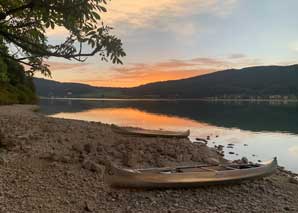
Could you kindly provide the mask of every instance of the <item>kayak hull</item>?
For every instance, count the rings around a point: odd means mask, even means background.
[[[277,168],[277,162],[276,158],[269,162],[262,164],[253,164],[255,165],[247,168],[237,169],[232,169],[233,167],[228,166],[231,170],[213,171],[207,167],[202,167],[204,171],[189,171],[185,170],[184,172],[172,172],[169,170],[158,170],[158,172],[142,170],[137,170],[121,169],[114,167],[108,170],[105,174],[104,181],[109,185],[113,187],[128,188],[183,188],[205,186],[219,184],[224,184],[237,183],[242,181],[260,178],[268,176],[275,172]]]
[[[129,127],[122,127],[112,126],[112,130],[117,133],[127,135],[131,135],[149,137],[166,137],[183,138],[187,138],[190,134],[190,130],[185,131],[181,132],[175,131],[154,130],[141,129]]]

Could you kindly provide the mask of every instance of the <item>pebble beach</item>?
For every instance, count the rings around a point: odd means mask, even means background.
[[[159,212],[283,212],[298,212],[298,181],[295,174],[280,167],[274,175],[259,180],[249,181],[234,185],[214,186],[186,189],[157,189],[153,190],[121,189],[111,188],[103,182],[104,166],[107,159],[120,167],[131,168],[143,168],[173,166],[199,163],[228,162],[217,151],[202,143],[192,143],[189,139],[151,138],[121,135],[113,132],[111,126],[97,122],[90,122],[46,117],[38,112],[38,107],[29,105],[0,106],[0,212]]]

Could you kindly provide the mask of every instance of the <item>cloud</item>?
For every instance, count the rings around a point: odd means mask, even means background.
[[[211,73],[217,71],[233,68],[239,68],[254,65],[261,65],[262,63],[258,60],[246,58],[243,58],[235,60],[224,58],[216,58],[198,57],[196,58],[183,60],[173,59],[165,61],[154,63],[133,63],[120,67],[119,66],[110,68],[104,73],[109,73],[109,75],[105,75],[100,78],[85,79],[81,79],[80,82],[98,86],[128,87],[131,87],[145,84],[153,82],[172,80],[176,80]]]
[[[112,33],[116,33],[120,38],[136,29],[155,29],[164,32],[169,32],[173,35],[180,38],[191,37],[201,31],[204,27],[200,26],[199,22],[187,17],[197,15],[211,15],[220,17],[229,15],[237,4],[239,0],[181,0],[160,0],[156,1],[148,0],[140,0],[136,1],[126,0],[112,0],[105,6],[108,10],[108,12],[100,14],[102,18],[98,24],[100,26],[102,21],[111,26],[115,26],[116,30]],[[68,31],[62,27],[57,27],[54,29],[47,29],[47,35],[50,37],[56,37],[61,38],[68,35]]]
[[[87,63],[71,63],[59,62],[49,61],[47,62],[46,63],[51,66],[49,67],[51,71],[68,70],[81,69],[79,68],[85,67],[91,65]]]
[[[237,53],[233,54],[232,54],[228,56],[228,58],[233,59],[239,59],[244,58],[247,56],[245,54]]]
[[[108,12],[103,15],[103,19],[107,22],[111,24],[123,23],[127,23],[135,27],[146,27],[154,25],[158,21],[162,20],[166,20],[170,17],[182,17],[188,15],[205,14],[209,14],[219,16],[224,16],[230,13],[235,6],[239,0],[224,0],[226,1],[218,0],[161,0],[157,1],[147,0],[140,0],[136,1],[126,0],[115,0],[108,4],[107,8]]]

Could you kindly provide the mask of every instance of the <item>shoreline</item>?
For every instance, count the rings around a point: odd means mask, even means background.
[[[207,163],[211,161],[227,162],[215,150],[203,145],[193,144],[187,139],[148,138],[119,135],[111,131],[111,125],[99,123],[47,117],[39,113],[33,112],[36,106],[10,105],[12,106],[0,106],[0,182],[3,192],[0,196],[0,211],[5,212],[105,212],[191,212],[294,212],[298,212],[298,184],[293,183],[292,176],[296,176],[294,173],[280,170],[275,174],[267,178],[235,185],[205,187],[192,189],[156,190],[112,189],[103,183],[102,178],[106,156],[102,150],[106,150],[109,157],[117,165],[130,168],[142,168],[184,165],[190,163]]]
[[[262,102],[283,103],[297,103],[298,99],[286,99],[288,100],[282,99],[218,99],[198,98],[176,98],[178,99],[170,98],[78,98],[74,97],[68,98],[57,97],[53,98],[47,97],[39,97],[39,99],[44,100],[74,100],[95,101],[194,101],[215,102]]]

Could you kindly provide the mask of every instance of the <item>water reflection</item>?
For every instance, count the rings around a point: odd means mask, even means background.
[[[277,105],[268,103],[249,103],[245,102],[239,103],[226,103],[218,102],[214,103],[195,101],[93,101],[71,100],[41,100],[41,105],[44,112],[49,115],[56,114],[62,112],[81,112],[92,109],[101,108],[131,108],[150,113],[187,118],[193,120],[217,126],[229,128],[236,128],[254,131],[286,132],[298,134],[298,107],[297,103],[281,104]]]
[[[296,103],[281,105],[266,103],[213,103],[194,101],[123,101],[119,100],[109,101],[56,100],[41,100],[40,106],[42,111],[50,116],[91,121],[100,121],[104,123],[113,123],[125,126],[134,126],[152,129],[159,129],[180,130],[191,129],[191,139],[195,140],[196,137],[205,138],[210,135],[209,147],[221,144],[226,146],[225,151],[227,159],[235,159],[245,155],[251,161],[266,160],[278,155],[280,163],[290,169],[298,172],[298,108]],[[233,149],[227,148],[226,144],[235,144]],[[236,154],[227,154],[232,151]]]

